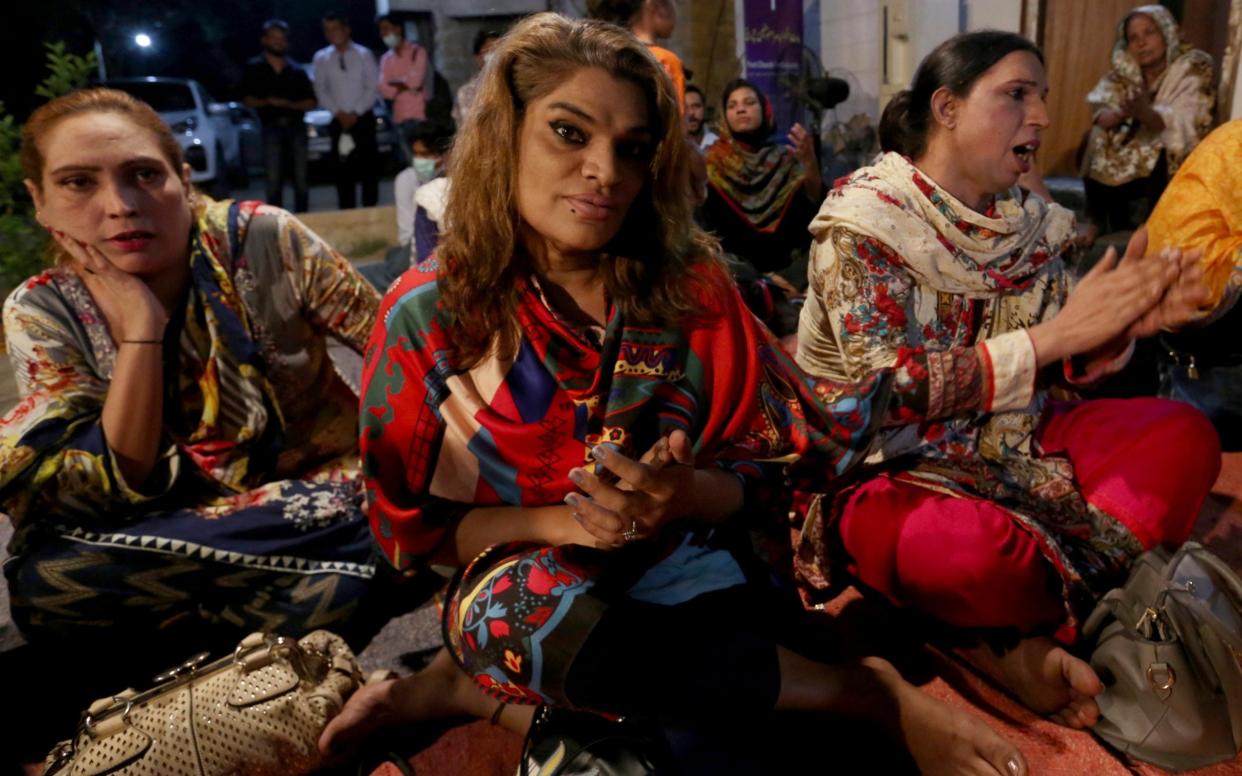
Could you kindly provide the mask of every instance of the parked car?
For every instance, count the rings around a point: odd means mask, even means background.
[[[331,139],[329,126],[332,120],[332,113],[325,109],[314,109],[306,113],[304,119],[308,137],[308,159],[312,168],[322,167],[330,155],[331,147]],[[381,171],[386,174],[393,173],[397,162],[400,139],[387,107],[382,100],[377,100],[374,110],[376,125],[376,135]]]
[[[241,167],[249,174],[263,174],[264,163],[262,141],[261,122],[256,112],[243,103],[233,101],[226,103],[232,123],[237,131],[240,151]]]
[[[200,83],[190,79],[155,77],[140,77],[109,80],[105,86],[125,91],[148,103],[170,127],[182,146],[186,161],[191,166],[191,181],[214,194],[226,193],[230,182],[238,182],[244,169],[238,133],[226,104],[214,102]]]

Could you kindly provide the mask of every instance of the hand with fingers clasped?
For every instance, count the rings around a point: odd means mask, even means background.
[[[1154,255],[1146,255],[1147,245],[1146,230],[1141,228],[1131,238],[1124,256],[1118,261],[1116,249],[1110,247],[1103,257],[1079,282],[1056,317],[1028,330],[1040,364],[1045,365],[1070,356],[1089,353],[1121,338],[1129,339],[1150,336],[1163,328],[1177,326],[1192,316],[1207,293],[1197,254],[1165,249]]]
[[[633,460],[607,444],[598,445],[592,450],[596,461],[619,479],[613,485],[585,468],[574,468],[568,476],[583,492],[567,494],[565,500],[572,510],[574,518],[599,548],[618,548],[630,542],[655,536],[670,521],[689,516],[695,500],[695,467],[689,439],[683,431],[676,431],[660,440],[639,460]]]
[[[53,228],[50,233],[73,261],[71,266],[86,286],[107,322],[109,329],[116,343],[155,341],[162,340],[169,315],[150,287],[142,278],[119,268],[97,248]]]

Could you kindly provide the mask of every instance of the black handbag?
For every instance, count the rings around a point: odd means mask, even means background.
[[[1219,319],[1204,327],[1160,335],[1159,377],[1159,396],[1187,402],[1207,415],[1217,429],[1224,452],[1242,451],[1242,336],[1242,307],[1236,305]]]

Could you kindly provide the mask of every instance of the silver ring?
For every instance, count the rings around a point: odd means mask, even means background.
[[[637,521],[633,519],[630,529],[623,531],[621,535],[626,542],[631,542],[640,538],[638,528]]]

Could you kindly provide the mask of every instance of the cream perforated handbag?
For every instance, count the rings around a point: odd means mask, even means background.
[[[206,664],[206,652],[155,678],[158,686],[141,694],[131,690],[96,701],[84,714],[75,737],[58,745],[46,760],[46,776],[245,776],[306,774],[320,764],[316,741],[329,720],[342,708],[344,701],[363,682],[354,656],[342,638],[326,631],[316,631],[299,640],[256,633],[245,638],[231,656]]]

